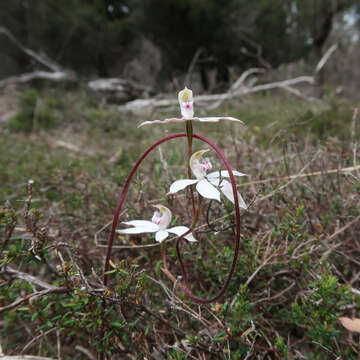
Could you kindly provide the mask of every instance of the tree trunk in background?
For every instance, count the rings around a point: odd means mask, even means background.
[[[347,8],[351,4],[349,0],[318,0],[318,11],[314,12],[315,17],[314,19],[315,27],[315,31],[314,44],[315,48],[316,60],[319,61],[322,57],[324,53],[324,45],[330,34],[333,26],[334,17],[339,13]],[[323,85],[325,81],[324,71],[322,70],[318,72],[316,78],[317,88],[317,92],[316,96],[322,99],[323,95]]]

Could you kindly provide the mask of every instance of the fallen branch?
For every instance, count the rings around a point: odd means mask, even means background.
[[[331,56],[337,49],[338,48],[337,44],[333,44],[326,52],[320,60],[317,65],[314,74],[315,76],[321,71]]]
[[[31,49],[26,47],[18,40],[16,38],[9,30],[4,27],[0,27],[0,34],[3,34],[23,52],[29,56],[37,61],[37,62],[51,70],[51,72],[47,71],[36,71],[22,74],[18,76],[12,76],[1,81],[0,82],[0,88],[12,83],[23,83],[28,82],[35,79],[40,79],[53,80],[58,81],[70,78],[75,78],[73,74],[70,73],[63,70],[61,66],[43,54],[40,54]]]
[[[29,274],[22,272],[19,271],[8,266],[6,268],[5,274],[8,274],[15,278],[20,279],[44,289],[53,290],[59,289],[57,287],[47,283]]]
[[[123,102],[137,97],[146,95],[151,93],[151,88],[149,87],[128,79],[116,78],[101,78],[91,81],[89,81],[87,85],[93,91],[104,94]]]
[[[242,73],[239,78],[235,81],[226,94],[234,94],[239,88],[243,87],[246,80],[249,76],[254,74],[263,73],[265,72],[265,70],[260,68],[250,68]],[[211,110],[216,108],[220,106],[225,100],[226,99],[221,99],[206,108],[209,110]]]
[[[196,64],[201,54],[204,50],[204,49],[200,47],[200,48],[197,49],[190,64],[184,81],[184,85],[190,87],[190,82],[193,71]]]
[[[43,54],[41,55],[37,53],[31,49],[27,48],[21,44],[9,30],[4,27],[0,27],[0,34],[2,34],[8,37],[18,48],[29,56],[33,58],[38,62],[45,66],[54,72],[59,72],[61,71],[61,67],[53,61],[44,55]]]
[[[353,171],[360,169],[360,165],[357,165],[357,166],[341,168],[339,169],[332,169],[325,171],[319,171],[308,173],[300,173],[295,175],[291,175],[283,177],[277,178],[271,178],[267,179],[248,182],[247,182],[237,185],[237,187],[241,187],[259,184],[262,184],[275,181],[280,181],[289,180],[307,177],[308,177],[331,174],[347,174],[352,172]]]
[[[25,73],[21,75],[17,76],[12,76],[0,81],[0,87],[4,87],[10,84],[19,83],[25,83],[31,81],[35,79],[42,79],[55,81],[59,81],[70,78],[69,73],[64,71],[53,72],[39,71],[35,71],[30,73]]]
[[[337,49],[337,45],[333,45],[324,55],[317,64],[313,75],[309,76],[300,76],[295,78],[249,87],[243,85],[247,77],[253,74],[264,72],[264,69],[256,68],[252,68],[245,71],[226,93],[209,95],[203,95],[196,97],[196,101],[200,106],[205,104],[203,103],[214,102],[208,109],[214,109],[222,104],[223,101],[258,92],[276,89],[283,89],[306,100],[310,101],[319,100],[311,97],[309,99],[298,90],[291,87],[303,83],[307,83],[312,85],[316,85],[316,76],[323,68],[331,56]],[[118,107],[119,111],[137,111],[145,107],[157,108],[173,106],[178,104],[176,99],[170,98],[172,99],[136,99]]]
[[[76,345],[75,347],[75,351],[76,350],[80,352],[86,356],[91,360],[96,360],[96,357],[87,349],[82,346],[78,345]]]
[[[0,307],[0,314],[4,312],[5,311],[15,308],[23,303],[28,301],[33,298],[40,297],[45,295],[54,293],[59,294],[68,293],[69,289],[65,287],[58,287],[58,288],[42,290],[43,291],[36,292],[26,295],[23,297],[19,298],[10,304],[6,305],[7,306]]]

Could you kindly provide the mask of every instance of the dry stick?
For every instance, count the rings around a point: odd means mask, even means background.
[[[6,36],[22,51],[34,59],[41,64],[52,70],[52,72],[44,71],[35,71],[30,73],[26,73],[18,76],[12,76],[8,78],[4,79],[0,81],[0,87],[2,87],[12,83],[24,83],[38,78],[42,79],[55,80],[62,80],[69,77],[69,74],[62,69],[58,64],[48,58],[44,55],[41,55],[30,49],[22,45],[8,29],[4,27],[0,27],[0,33]]]
[[[60,66],[43,55],[40,55],[34,51],[30,49],[23,46],[8,29],[4,27],[0,27],[0,34],[2,34],[8,37],[18,48],[29,56],[33,58],[40,63],[45,66],[52,70],[53,72],[57,72],[61,71],[61,70]]]
[[[180,298],[175,295],[175,293],[165,286],[165,284],[160,281],[158,281],[153,278],[149,276],[146,276],[157,284],[160,285],[168,297],[170,301],[172,307],[183,312],[184,312],[192,317],[198,321],[204,326],[207,328],[211,327],[211,323],[206,319],[196,312],[189,306],[183,302]],[[176,305],[175,301],[176,299],[176,302],[182,305],[183,307]]]
[[[170,178],[169,173],[168,165],[165,158],[164,157],[163,152],[161,146],[159,146],[159,153],[160,161],[162,165],[164,171],[168,179]]]
[[[52,289],[48,289],[33,293],[26,295],[23,297],[19,298],[12,303],[2,307],[0,307],[0,314],[5,311],[10,310],[27,301],[31,299],[32,298],[43,296],[49,294],[61,294],[66,293],[70,291],[68,288],[64,287],[57,287],[59,288]]]
[[[259,184],[262,184],[270,182],[289,180],[307,177],[331,174],[338,174],[336,173],[344,174],[352,172],[360,169],[360,165],[356,165],[358,166],[346,167],[338,169],[332,169],[325,171],[319,171],[308,173],[301,173],[301,170],[298,174],[277,178],[273,178],[248,182],[237,185],[237,187],[241,187]],[[315,156],[317,155],[316,153]]]
[[[306,169],[316,158],[319,155],[320,151],[317,151],[317,152],[311,160],[301,169],[299,173],[291,178],[287,183],[283,185],[266,195],[261,198],[255,200],[254,202],[259,202],[271,197],[279,191],[285,188],[294,182]]]
[[[55,327],[54,327],[43,333],[42,333],[35,337],[29,342],[25,345],[21,352],[22,355],[34,342],[35,342],[41,338],[57,330]]]
[[[314,74],[315,76],[320,72],[327,62],[331,56],[337,49],[338,48],[337,44],[333,44],[325,53],[318,63],[315,70]]]
[[[289,286],[275,295],[271,297],[263,298],[251,303],[253,305],[263,302],[267,301],[271,301],[276,299],[280,297],[293,288],[296,284],[295,282],[292,282]]]
[[[35,72],[25,73],[18,76],[14,76],[4,79],[0,81],[0,87],[4,87],[10,84],[17,83],[25,83],[35,79],[42,79],[58,81],[65,79],[69,76],[69,74],[63,71],[56,72],[38,71],[33,71]]]
[[[226,94],[230,94],[234,93],[237,89],[241,87],[247,78],[248,77],[253,74],[260,73],[264,73],[265,71],[264,69],[258,68],[250,68],[242,73],[239,78],[235,81]],[[218,107],[226,100],[224,99],[219,99],[219,100],[208,106],[207,109],[210,110],[216,109]]]
[[[82,353],[87,356],[90,360],[96,360],[96,357],[93,355],[92,354],[89,350],[79,345],[77,345],[75,346],[75,350],[76,350]]]
[[[190,82],[193,71],[196,64],[200,56],[204,49],[200,47],[200,48],[197,49],[190,64],[184,81],[184,85],[190,87]]]
[[[360,215],[345,225],[341,228],[335,231],[334,233],[327,237],[325,241],[329,241],[336,237],[338,235],[346,230],[354,224],[360,221]],[[330,254],[333,251],[337,248],[343,245],[340,242],[331,247],[324,253],[320,259],[320,262],[324,261]]]
[[[59,289],[57,287],[52,285],[37,278],[27,273],[21,272],[8,266],[7,265],[5,272],[5,274],[9,274],[13,277],[23,280],[31,284],[37,285],[38,286],[44,289],[51,290]]]

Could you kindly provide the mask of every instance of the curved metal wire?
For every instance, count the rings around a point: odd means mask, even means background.
[[[200,140],[211,146],[217,153],[224,163],[229,174],[234,196],[235,212],[236,222],[235,226],[236,230],[234,256],[228,276],[223,286],[217,294],[213,298],[206,299],[195,296],[190,290],[186,269],[180,251],[180,243],[184,237],[194,229],[191,229],[177,239],[176,246],[176,250],[180,265],[184,282],[184,291],[187,296],[194,301],[200,303],[210,303],[220,298],[224,294],[228,287],[234,273],[239,253],[240,243],[240,211],[235,179],[229,162],[221,150],[217,146],[215,143],[203,136],[196,134],[192,134],[192,137]],[[163,143],[172,139],[188,136],[185,132],[170,135],[162,139],[155,143],[146,150],[138,160],[131,171],[120,194],[113,220],[111,233],[108,244],[107,252],[104,269],[104,286],[107,286],[107,273],[109,269],[109,263],[116,229],[122,205],[124,201],[132,179],[138,168],[147,155],[158,146]]]

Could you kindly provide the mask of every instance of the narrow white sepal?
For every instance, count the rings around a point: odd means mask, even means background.
[[[145,220],[131,220],[133,221],[122,222],[123,224],[132,226],[140,228],[143,228],[150,229],[146,231],[154,232],[158,230],[159,230],[159,226],[151,221]]]
[[[201,179],[196,186],[196,188],[200,195],[206,198],[215,200],[220,201],[220,193],[208,180],[204,179]]]
[[[222,177],[230,177],[229,174],[230,173],[226,170],[220,170],[222,171],[217,171],[207,174],[207,176],[210,180],[210,178],[215,178],[219,177],[219,174]],[[234,170],[233,171],[233,175],[236,176],[247,176],[247,175],[238,171]]]
[[[220,188],[221,190],[228,200],[230,200],[233,204],[234,202],[234,196],[232,187],[231,183],[226,180],[223,180],[220,185]],[[247,206],[239,192],[237,192],[238,197],[239,207],[244,208],[242,209],[247,209]]]
[[[192,120],[196,121],[203,122],[208,122],[215,123],[224,120],[232,121],[242,123],[240,124],[244,124],[243,121],[240,120],[236,118],[232,117],[205,117],[197,118],[197,117]]]
[[[244,125],[243,121],[240,120],[232,117],[203,117],[201,118],[190,116],[194,113],[190,112],[185,114],[187,116],[181,115],[185,116],[182,118],[170,118],[162,120],[158,120],[148,121],[143,122],[138,125],[138,128],[147,125],[163,124],[174,123],[178,123],[185,122],[188,120],[190,120],[198,122],[203,122],[216,123],[222,120],[227,120],[242,123],[240,124]]]
[[[171,184],[169,193],[167,194],[173,194],[179,191],[184,189],[188,186],[194,184],[198,182],[198,180],[192,179],[184,179],[182,180],[178,180]]]
[[[185,233],[190,229],[184,226],[177,226],[166,230],[169,231],[167,232],[173,233],[179,236],[180,236]],[[195,242],[197,241],[194,237],[192,233],[190,233],[184,237],[186,239],[191,242]]]
[[[167,231],[163,230],[159,230],[155,235],[155,239],[157,242],[161,242],[167,238],[169,234]]]
[[[148,233],[152,233],[157,231],[159,230],[158,226],[156,229],[147,227],[132,227],[134,228],[130,228],[124,229],[116,230],[117,233],[124,234],[133,234]]]
[[[185,122],[187,120],[183,118],[166,118],[168,119],[160,120],[146,121],[139,124],[138,127],[139,128],[146,125],[162,124],[175,123]]]

